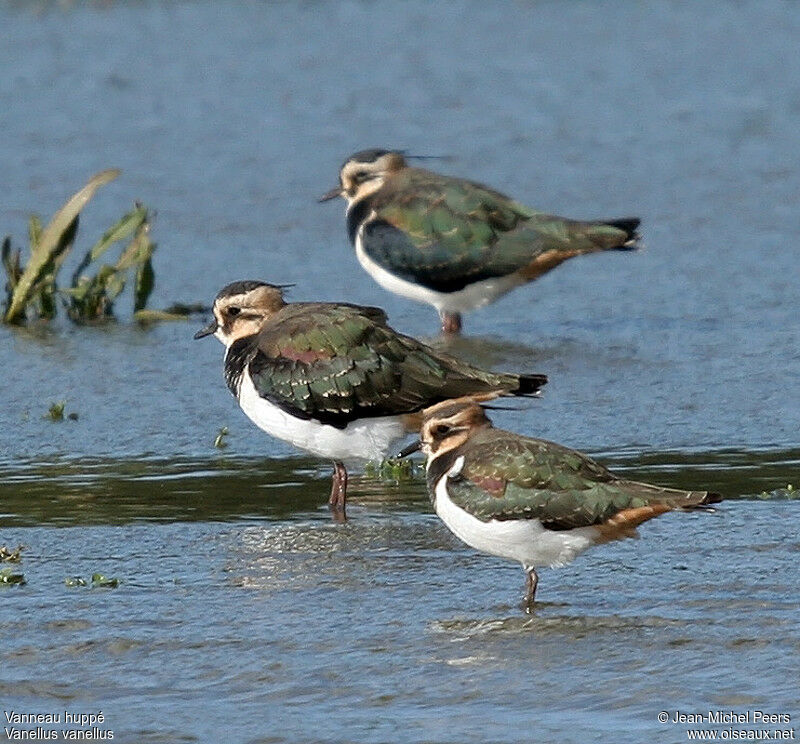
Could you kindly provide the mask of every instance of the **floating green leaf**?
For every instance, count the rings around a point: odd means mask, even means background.
[[[191,315],[198,314],[208,314],[211,309],[206,305],[199,303],[190,304],[180,303],[175,303],[162,310],[139,310],[135,312],[134,317],[137,321],[143,324],[164,321],[170,321],[187,320]]]
[[[367,462],[364,473],[370,477],[396,482],[410,480],[414,478],[416,467],[412,460],[406,459],[387,458],[379,463]]]
[[[51,404],[45,417],[53,421],[62,421],[64,418],[64,412],[66,401],[59,401]]]
[[[797,500],[800,496],[796,488],[791,484],[787,484],[786,488],[777,488],[768,492],[763,490],[760,494],[756,494],[756,498],[763,500]]]
[[[144,324],[149,324],[159,322],[180,321],[184,321],[188,320],[188,316],[184,314],[171,313],[167,311],[151,310],[139,310],[134,313],[134,319],[138,322]]]
[[[211,307],[201,303],[192,303],[188,304],[184,303],[174,303],[166,308],[165,307],[165,312],[178,315],[187,316],[194,314],[207,314],[211,312]]]
[[[19,563],[21,560],[21,553],[24,548],[24,545],[18,545],[15,550],[9,550],[5,545],[0,547],[0,561],[12,563]]]
[[[2,569],[0,572],[0,584],[13,584],[22,585],[26,583],[26,581],[23,574],[14,573],[11,569]]]
[[[120,582],[117,578],[108,578],[99,573],[94,573],[91,578],[92,588],[114,588],[118,587]]]

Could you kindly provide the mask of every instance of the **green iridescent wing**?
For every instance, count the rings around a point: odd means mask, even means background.
[[[520,437],[497,430],[491,430],[486,437],[472,445],[461,473],[448,481],[448,492],[454,503],[483,521],[528,518],[539,519],[545,527],[558,530],[601,524],[623,510],[663,503],[671,508],[690,507],[705,503],[707,492],[686,492],[620,479],[587,456],[551,442]]]
[[[414,412],[439,401],[470,394],[516,391],[521,385],[519,376],[486,372],[437,352],[412,338],[398,334],[386,325],[386,315],[379,309],[340,304],[295,303],[284,308],[263,327],[248,367],[258,394],[296,416],[314,419],[342,428],[356,418],[395,415]]]
[[[363,248],[372,259],[395,274],[440,291],[455,291],[473,282],[506,275],[525,270],[539,257],[547,256],[546,270],[576,254],[621,246],[632,236],[626,229],[606,223],[573,221],[534,211],[494,190],[470,181],[448,177],[418,169],[406,169],[391,180],[365,204],[365,211],[374,212],[375,219],[366,225],[361,237]]]

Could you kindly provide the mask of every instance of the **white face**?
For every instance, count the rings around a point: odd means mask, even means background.
[[[389,152],[370,162],[362,162],[351,160],[344,165],[340,173],[341,191],[341,196],[350,203],[359,200],[376,191],[382,187],[388,175],[405,167],[405,161],[399,153]]]
[[[213,311],[217,324],[214,334],[226,347],[231,345],[237,339],[257,333],[268,316],[264,309],[248,304],[248,294],[243,294],[224,298],[215,302]]]
[[[257,334],[265,322],[284,306],[281,287],[270,285],[261,285],[249,291],[220,297],[215,300],[213,308],[215,323],[207,329],[207,333],[211,333],[213,327],[213,334],[227,347],[240,338]]]
[[[434,408],[440,408],[440,412],[428,414],[423,422],[420,439],[422,451],[426,454],[429,460],[464,444],[475,429],[490,425],[489,421],[481,407],[475,403],[463,405],[445,402]]]

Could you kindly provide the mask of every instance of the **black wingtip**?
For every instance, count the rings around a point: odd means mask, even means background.
[[[626,236],[626,240],[615,249],[619,250],[633,250],[639,247],[640,234],[638,232],[638,228],[641,222],[640,218],[624,218],[606,221],[604,224],[614,227],[625,232]]]
[[[546,375],[538,374],[524,374],[519,376],[519,385],[517,389],[513,391],[513,395],[526,396],[533,396],[537,395],[541,387],[548,383],[548,379]]]
[[[621,218],[623,219],[608,220],[605,224],[615,227],[624,231],[631,237],[634,235],[640,225],[641,221],[639,218]]]
[[[702,503],[705,505],[710,504],[719,503],[723,501],[723,497],[720,493],[714,492],[707,492],[706,496]]]

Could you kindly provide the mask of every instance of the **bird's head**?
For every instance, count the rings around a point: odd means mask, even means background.
[[[424,410],[419,440],[406,447],[399,455],[403,457],[421,449],[427,457],[429,462],[439,456],[463,444],[480,429],[491,427],[492,424],[481,405],[472,398],[461,398],[442,402]]]
[[[274,285],[259,281],[247,280],[232,283],[221,289],[214,300],[213,308],[214,320],[207,326],[195,334],[193,338],[198,339],[213,334],[227,347],[240,338],[252,335],[258,332],[263,324],[267,320],[285,305],[283,298],[283,290],[290,285]]]
[[[406,167],[406,160],[402,152],[380,149],[371,149],[361,151],[350,156],[341,167],[340,174],[340,185],[323,195],[318,201],[322,202],[340,196],[347,200],[348,204],[357,201],[381,188],[388,176]]]

